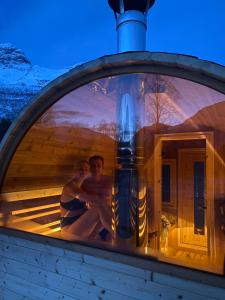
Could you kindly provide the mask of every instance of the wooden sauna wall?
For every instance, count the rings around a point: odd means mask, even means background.
[[[34,125],[29,131],[23,139],[16,151],[11,162],[6,175],[2,191],[2,197],[10,202],[11,215],[7,226],[37,233],[50,233],[49,229],[59,229],[59,201],[63,185],[71,179],[74,175],[74,167],[81,159],[87,159],[93,155],[103,155],[105,162],[104,174],[113,175],[115,156],[115,143],[113,139],[106,135],[84,128],[58,127],[46,127]],[[39,225],[42,225],[41,229]]]
[[[221,299],[225,299],[225,290],[220,287],[215,287],[203,283],[203,274],[197,274],[202,278],[193,282],[193,276],[189,273],[190,279],[182,279],[187,273],[186,269],[178,269],[179,278],[172,275],[167,275],[162,273],[160,265],[153,265],[152,270],[150,262],[144,260],[141,265],[146,267],[134,266],[128,264],[129,260],[135,261],[135,258],[120,257],[118,253],[114,254],[96,249],[88,252],[87,248],[70,244],[71,248],[63,241],[55,240],[53,244],[50,238],[44,237],[42,242],[35,240],[35,236],[27,240],[22,238],[8,235],[0,232],[0,299],[28,299],[32,300],[45,299],[69,300],[76,299],[91,299],[95,300],[104,299],[130,300],[140,299],[145,300],[162,299],[166,300],[173,299],[190,299],[194,300]],[[117,260],[122,262],[116,262],[111,259],[112,254]],[[169,270],[169,265],[164,267]]]
[[[216,248],[217,251],[216,256],[220,260],[221,264],[225,264],[225,133],[221,131],[215,131],[214,138],[215,155],[214,156],[214,199],[215,221]]]
[[[104,134],[98,133],[89,129],[82,128],[60,127],[51,127],[33,126],[23,139],[18,148],[11,162],[7,173],[2,192],[9,192],[62,186],[74,175],[74,165],[81,159],[88,159],[90,156],[98,154],[103,156],[105,160],[105,174],[112,175],[114,167],[115,151],[115,145],[114,140]]]

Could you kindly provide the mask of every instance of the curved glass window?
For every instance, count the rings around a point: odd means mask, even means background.
[[[171,263],[222,274],[225,251],[225,121],[225,95],[199,84],[190,81],[169,76],[154,74],[129,74],[110,77],[94,81],[69,93],[53,105],[36,121],[23,138],[12,159],[5,178],[0,196],[8,202],[4,215],[5,226],[43,235],[47,235],[73,241],[83,241],[89,244],[155,258]]]

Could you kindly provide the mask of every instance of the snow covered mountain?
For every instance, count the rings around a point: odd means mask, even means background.
[[[14,47],[8,43],[6,44],[0,44],[0,119],[5,118],[13,120],[24,107],[26,105],[27,105],[32,98],[39,93],[42,88],[57,77],[67,72],[70,68],[66,69],[57,70],[49,69],[37,66],[32,64],[21,50]]]

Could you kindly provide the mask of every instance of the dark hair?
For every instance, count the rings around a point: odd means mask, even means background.
[[[95,156],[91,156],[89,159],[89,163],[90,165],[92,161],[95,160],[101,160],[103,167],[104,165],[104,158],[102,156],[98,155],[93,155]]]

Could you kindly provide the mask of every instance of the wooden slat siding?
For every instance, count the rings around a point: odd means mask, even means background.
[[[214,288],[212,289],[211,287],[201,283],[199,279],[199,283],[188,281],[188,282],[176,277],[160,273],[154,272],[153,275],[153,281],[159,284],[165,284],[165,281],[166,282],[168,286],[177,287],[178,287],[183,290],[189,291],[190,290],[195,293],[201,295],[205,296],[211,299],[225,299],[225,289],[219,288]]]
[[[60,202],[59,204],[61,194],[62,186],[61,188],[53,189],[53,191],[46,189],[13,193],[3,194],[1,198],[6,200],[10,203],[9,208],[11,212],[11,215],[7,223],[7,227],[18,229],[26,231],[46,234],[50,230],[57,228],[59,228],[60,224]],[[36,192],[38,196],[45,196],[49,194],[56,194],[55,196],[51,196],[40,198],[36,198],[30,199],[28,198],[36,197]],[[17,198],[22,199],[17,201],[16,200]],[[2,226],[2,217],[0,220]]]
[[[26,177],[16,177],[6,178],[2,192],[6,193],[9,192],[13,192],[31,190],[36,189],[53,188],[57,188],[60,186],[62,186],[68,182],[71,178],[72,177],[66,176],[61,176],[53,177],[47,176],[45,177],[39,177],[37,182],[37,179],[33,177],[32,178]]]
[[[50,188],[56,186],[62,186],[66,182],[71,179],[74,175],[74,170],[73,166],[67,166],[57,165],[53,166],[49,165],[20,165],[16,164],[18,165],[14,165],[10,168],[4,183],[3,192],[18,191],[23,190],[23,186],[25,187],[29,187],[29,181],[31,186],[28,190],[34,189],[34,187],[44,188],[48,187]],[[106,165],[103,172],[107,175],[112,175],[114,166],[108,166]],[[38,182],[41,181],[41,183]]]
[[[17,210],[12,210],[11,214],[14,216],[17,215],[19,215],[27,213],[31,214],[35,211],[36,211],[40,210],[38,211],[45,210],[51,208],[55,208],[60,206],[60,203],[53,203],[55,204],[42,205],[38,206],[34,206],[29,208]]]
[[[68,175],[72,177],[74,172],[73,170],[73,166],[69,166],[47,165],[43,165],[42,166],[41,161],[39,165],[31,165],[24,163],[18,164],[14,164],[12,165],[7,173],[7,176],[11,177],[15,177],[15,175],[18,177],[22,176],[23,177],[35,177],[33,178],[48,176],[57,176],[59,173],[63,175]]]
[[[63,187],[58,187],[56,188],[42,189],[26,191],[21,191],[8,193],[4,193],[0,194],[0,199],[3,199],[8,201],[9,202],[20,201],[25,200],[38,199],[51,196],[61,195]]]
[[[86,145],[85,145],[81,148],[82,147],[77,148],[80,144],[77,143],[76,147],[73,147],[66,145],[66,148],[64,144],[59,145],[59,144],[54,145],[40,144],[37,142],[35,143],[23,143],[18,149],[18,151],[22,152],[23,151],[28,151],[40,153],[41,152],[44,154],[51,154],[58,155],[79,154],[80,156],[84,156],[84,158],[87,158],[90,154],[90,152],[94,152],[95,155],[98,150],[99,153],[99,151],[103,152],[104,150],[102,146],[98,146],[101,148],[97,149],[94,146],[94,144]],[[108,148],[110,149],[109,153],[113,150],[112,146],[114,145],[109,145]]]
[[[35,198],[31,199],[28,201],[23,200],[17,201],[11,203],[9,202],[13,209],[13,210],[18,211],[16,210],[30,208],[41,206],[42,208],[46,205],[54,204],[58,204],[60,200],[61,194],[59,195],[57,195],[40,198]]]
[[[14,164],[15,163],[21,163],[21,160],[26,161],[26,163],[36,164],[40,164],[40,158],[43,165],[44,164],[58,164],[69,165],[73,164],[74,160],[76,163],[77,157],[78,156],[85,158],[83,159],[88,158],[90,153],[90,149],[82,149],[82,151],[79,149],[74,149],[74,151],[69,152],[68,150],[64,153],[60,154],[44,153],[40,151],[21,151],[18,150],[16,154],[13,159]],[[111,158],[114,154],[114,153],[113,149],[109,148],[106,154],[106,152],[104,152],[104,156],[107,160],[107,157]],[[101,154],[103,151],[102,149]]]
[[[152,271],[142,269],[120,263],[116,263],[112,261],[87,255],[83,255],[83,260],[86,264],[91,265],[92,265],[97,268],[102,267],[102,268],[106,268],[112,271],[119,272],[123,274],[131,275],[145,280],[149,280],[152,276]],[[75,252],[68,252],[70,253],[66,253],[68,257],[69,258],[73,258],[73,253]]]
[[[44,285],[47,283],[48,286],[51,282],[51,288],[57,290],[62,284],[62,288],[69,287],[62,291],[67,295],[73,296],[76,291],[70,290],[70,286],[74,287],[74,278],[76,281],[76,288],[82,289],[82,293],[78,295],[83,297],[81,299],[86,299],[84,292],[87,288],[88,283],[90,286],[99,287],[106,290],[104,294],[106,296],[109,290],[116,292],[117,291],[129,296],[129,299],[149,299],[149,300],[158,298],[165,299],[177,299],[181,294],[184,299],[210,299],[206,297],[197,296],[192,293],[183,293],[181,290],[168,287],[160,286],[151,282],[141,280],[131,276],[122,276],[118,271],[113,273],[108,271],[106,268],[102,268],[97,271],[93,266],[85,267],[82,264],[82,269],[76,274],[77,266],[73,264],[73,260],[69,260],[71,267],[69,274],[61,274],[59,267],[56,267],[56,273],[59,275],[54,275],[51,273],[37,267],[34,268],[26,264],[22,264],[11,260],[3,260],[6,273],[14,274],[21,277],[26,280]],[[66,278],[66,282],[64,282],[64,275]],[[158,294],[160,290],[161,298]],[[104,295],[101,299],[105,299]],[[66,264],[65,268],[68,267]],[[61,288],[59,291],[62,292]]]
[[[97,151],[101,151],[103,144],[104,146],[109,147],[113,145],[115,146],[115,141],[108,137],[102,134],[102,135],[95,132],[92,132],[88,134],[84,133],[67,135],[66,133],[62,135],[61,136],[57,134],[57,127],[56,129],[55,136],[51,136],[51,138],[45,141],[46,140],[40,141],[42,142],[46,145],[52,145],[57,146],[68,145],[68,147],[74,148],[78,148],[78,146],[83,146],[84,148],[95,147]],[[35,138],[35,135],[32,136]]]
[[[77,158],[77,154],[79,157],[83,157],[84,159],[89,157],[90,149],[86,149],[88,150],[82,149],[82,151],[78,151],[78,149],[74,149],[74,152],[69,153],[67,150],[67,154],[56,154],[46,153],[34,151],[19,151],[19,149],[13,159],[13,161],[16,165],[16,163],[21,163],[21,161],[26,161],[26,163],[35,164],[40,164],[40,160],[42,164],[46,164],[51,165],[49,164],[68,165],[73,165],[75,161],[76,162]],[[109,152],[109,150],[114,150],[110,148],[111,149],[108,149],[106,160],[107,158],[108,157],[113,156],[114,152],[113,151]],[[104,152],[104,156],[105,158],[105,154]]]
[[[96,249],[88,248],[91,255],[83,254],[84,248],[76,244],[76,248],[80,249],[78,252],[73,249],[74,243],[66,243],[67,247],[72,247],[72,250],[64,249],[60,248],[56,246],[49,245],[46,240],[45,243],[41,243],[35,242],[36,236],[31,236],[33,237],[27,240],[7,235],[0,234],[0,241],[9,244],[13,245],[17,245],[21,247],[27,247],[34,250],[38,250],[42,252],[49,254],[66,257],[81,263],[82,262],[86,262],[96,267],[102,264],[107,266],[107,268],[116,271],[130,275],[133,275],[145,279],[152,278],[153,271],[146,270],[145,266],[148,261],[143,261],[142,268],[131,266],[125,263],[130,260],[127,256],[124,262],[116,262],[112,261],[112,253],[98,250],[105,259],[96,257]],[[201,282],[205,275],[201,273],[201,276],[198,277],[198,281]],[[167,265],[165,270],[169,270],[169,273],[171,273],[170,265]],[[179,276],[183,276],[185,271],[183,270],[177,274],[179,274]],[[52,239],[50,240],[58,245],[59,241]],[[224,283],[224,279],[220,278],[220,284]],[[193,274],[188,277],[192,278]],[[117,256],[120,254],[113,254]],[[87,250],[86,246],[85,250]]]
[[[10,274],[14,276],[18,276],[22,279],[42,287],[62,294],[66,296],[72,297],[74,299],[87,299],[85,300],[94,299],[116,299],[120,300],[133,299],[138,299],[134,297],[129,297],[125,295],[96,286],[93,281],[90,283],[86,283],[79,280],[75,280],[71,277],[62,276],[56,272],[50,272],[38,267],[33,267],[29,265],[15,261],[11,260],[3,260],[2,266],[4,265],[6,274]]]
[[[4,184],[3,191],[16,191],[22,189],[29,190],[34,188],[51,187],[55,186],[55,181],[60,185],[64,185],[74,174],[74,165],[81,159],[86,159],[92,155],[99,154],[105,158],[105,173],[111,176],[114,168],[115,146],[115,141],[103,134],[98,133],[88,129],[76,128],[44,128],[35,126],[29,131],[19,146],[12,160],[6,175]],[[61,180],[62,176],[66,179]]]
[[[10,274],[4,273],[4,281],[6,288],[7,288],[16,292],[17,293],[23,294],[25,296],[29,295],[30,299],[35,300],[43,300],[47,299],[62,300],[72,300],[77,299],[75,300],[81,299],[63,295],[62,293],[56,292],[48,288],[42,287],[41,286],[20,278],[18,276],[14,276]],[[10,299],[5,299],[8,300],[12,300]]]
[[[41,207],[40,209],[44,207],[46,205],[59,204],[61,195],[56,195],[54,196],[41,198],[37,198],[24,200],[25,199],[18,201],[8,202],[9,205],[8,205],[11,212],[16,212],[22,209],[27,209],[38,208],[40,205]],[[25,214],[27,215],[31,213],[32,212],[26,212]]]
[[[13,224],[14,222],[14,224],[22,222],[22,221],[31,220],[44,216],[56,214],[59,215],[60,210],[58,209],[51,210],[53,209],[50,210],[46,212],[43,212],[32,214],[29,215],[24,217],[20,217],[12,221]]]
[[[72,251],[69,251],[66,249],[61,248],[50,245],[49,245],[46,243],[39,243],[32,240],[26,240],[18,238],[17,238],[13,236],[2,234],[0,234],[0,241],[4,243],[6,243],[10,245],[14,245],[18,246],[22,248],[27,248],[31,249],[36,250],[47,253],[48,255],[67,256],[67,252],[72,253],[74,254],[73,259],[77,258],[76,259],[76,260],[82,262],[82,256],[84,256],[80,253]]]
[[[93,131],[88,133],[84,132],[77,133],[75,132],[71,134],[69,134],[65,131],[64,133],[60,134],[58,134],[58,129],[56,126],[55,130],[55,134],[50,136],[46,135],[45,132],[41,133],[42,132],[37,133],[33,133],[32,130],[28,133],[28,136],[24,138],[22,143],[31,143],[31,145],[50,145],[57,146],[62,148],[63,145],[67,145],[69,147],[73,148],[73,147],[77,148],[77,146],[82,145],[86,148],[91,146],[94,145],[100,148],[96,150],[101,150],[103,144],[107,146],[115,145],[115,141],[109,137],[103,134],[100,134]],[[20,145],[18,149],[21,149],[22,144]]]
[[[21,191],[31,190],[36,189],[50,188],[54,188],[65,185],[71,179],[74,174],[71,171],[71,174],[67,174],[63,176],[60,176],[63,174],[58,174],[55,176],[39,176],[38,179],[33,175],[33,177],[28,177],[24,176],[27,174],[21,174],[21,176],[17,177],[15,176],[18,174],[14,174],[16,175],[12,177],[6,177],[3,188],[2,189],[2,193]],[[111,176],[113,175],[113,170],[114,166],[106,168],[105,166],[104,170],[104,174]]]
[[[88,159],[89,155],[100,154],[106,159],[106,164],[108,164],[108,159],[113,158],[115,154],[114,147],[113,145],[106,145],[103,143],[97,147],[94,143],[88,147],[88,145],[81,147],[82,144],[79,144],[75,147],[71,148],[66,145],[62,145],[59,147],[58,145],[54,146],[52,144],[52,149],[49,149],[49,147],[45,148],[47,146],[38,146],[38,144],[35,144],[35,148],[26,150],[22,150],[18,149],[12,160],[14,163],[21,162],[20,159],[24,159],[25,163],[26,161],[36,163],[41,156],[45,159],[44,163],[47,163],[47,158],[52,163],[60,161],[65,161],[68,165],[68,161],[71,160],[70,162],[73,164],[80,159]],[[75,159],[74,163],[72,159]]]
[[[59,177],[65,176],[63,177],[69,176],[70,177],[74,176],[74,168],[72,164],[70,165],[49,165],[41,164],[39,161],[39,164],[12,164],[9,170],[8,171],[7,176],[8,178],[13,177],[22,177],[26,178],[33,177],[33,178],[40,177],[52,177],[54,176]],[[106,164],[104,168],[104,173],[108,174],[112,173],[114,166],[115,165],[111,165],[111,166]]]
[[[57,145],[57,146],[43,144],[36,142],[37,143],[29,142],[22,142],[20,146],[18,147],[17,151],[25,151],[40,152],[45,153],[56,154],[60,155],[67,154],[74,151],[74,147],[68,147],[66,148],[61,145]],[[72,151],[69,151],[70,150]]]
[[[50,235],[55,234],[57,235],[59,233],[60,235],[61,228],[59,225],[55,226],[54,227],[54,228],[49,229],[45,231],[39,233],[47,236],[49,235],[52,236]]]
[[[14,292],[6,288],[2,287],[1,286],[1,282],[0,285],[0,300],[30,300],[32,299],[27,296],[22,295]]]
[[[71,180],[71,175],[66,175],[64,176],[54,176],[38,177],[38,181],[36,177],[23,177],[25,176],[17,177],[11,177],[5,179],[4,185],[2,189],[2,193],[7,193],[11,192],[24,191],[38,189],[57,188],[60,186],[64,186],[67,182]],[[112,169],[104,169],[104,174],[111,176],[113,176]]]
[[[91,150],[95,152],[95,154],[99,152],[103,153],[104,149],[104,144],[107,150],[108,151],[104,154],[111,153],[112,153],[116,145],[112,144],[105,144],[102,141],[97,144],[93,142],[87,143],[84,144],[83,141],[77,141],[77,143],[73,145],[69,144],[60,143],[60,144],[55,143],[55,144],[51,143],[51,144],[35,142],[23,142],[19,148],[18,147],[18,151],[22,152],[23,151],[30,151],[39,153],[40,152],[45,153],[49,153],[59,155],[65,155],[71,153],[79,153],[87,156],[90,151]]]
[[[102,264],[98,263],[98,268],[96,268],[96,264],[87,264],[85,260],[81,261],[74,260],[70,257],[51,255],[47,253],[18,246],[16,248],[12,244],[4,243],[4,247],[8,250],[0,254],[3,257],[7,257],[9,261],[13,259],[26,264],[28,275],[32,267],[27,266],[27,264],[33,265],[35,269],[40,268],[49,272],[55,272],[59,275],[74,279],[88,284],[95,283],[95,286],[100,287],[105,289],[107,294],[108,289],[116,292],[125,293],[130,297],[133,297],[137,299],[155,299],[159,298],[164,299],[179,299],[180,296],[184,299],[211,299],[202,293],[201,285],[196,294],[192,290],[192,282],[189,282],[189,291],[184,291],[183,289],[170,287],[167,281],[159,283],[150,280],[155,276],[146,279],[146,273],[144,273],[144,278],[137,277],[135,268],[130,268],[129,275],[123,272],[123,264],[117,263],[121,266],[115,270],[111,270],[107,260],[103,260]],[[16,270],[24,270],[25,266],[16,268]],[[184,285],[186,281],[182,280]],[[18,263],[14,262],[13,266]],[[18,249],[22,247],[22,251]],[[17,254],[15,258],[15,253]]]
[[[60,220],[56,221],[46,224],[38,226],[35,226],[30,228],[30,232],[38,233],[42,231],[44,229],[55,226],[59,226],[60,225],[60,221],[58,221]]]
[[[177,277],[186,280],[195,280],[195,282],[206,284],[213,287],[217,287],[225,289],[225,284],[224,277],[212,275],[206,273],[179,267],[150,260],[145,260],[107,251],[85,246],[78,243],[69,243],[62,240],[54,239],[47,237],[42,237],[31,234],[25,234],[25,239],[23,233],[9,230],[7,229],[2,229],[0,235],[0,241],[8,243],[8,244],[17,245],[21,247],[25,247],[47,253],[59,256],[64,256],[80,262],[85,262],[87,258],[95,260],[95,258],[108,262],[112,262],[111,266],[122,272],[126,272],[126,268],[123,267],[126,266],[129,268],[127,275],[134,273],[137,277],[146,278],[146,269],[151,279],[153,272],[162,272],[169,275],[173,274],[175,278]]]
[[[44,153],[44,156],[42,152],[26,151],[17,151],[16,155],[14,156],[13,161],[16,164],[21,163],[21,161],[26,161],[27,164],[33,164],[31,165],[40,164],[40,163],[47,165],[56,165],[54,164],[61,165],[71,165],[71,164],[75,159],[76,161],[76,155],[72,154],[65,155]]]
[[[7,174],[7,177],[31,177],[36,178],[37,181],[39,177],[43,177],[48,176],[46,177],[52,176],[50,177],[62,175],[63,176],[69,176],[71,179],[74,175],[74,168],[71,164],[71,166],[65,165],[47,165],[37,164],[31,165],[23,164],[13,164],[10,168]],[[105,173],[108,174],[111,170],[111,168],[107,168],[107,165],[104,169]]]
[[[49,131],[49,128],[47,127],[36,126],[36,128],[32,127],[24,138],[24,141],[29,142],[34,140],[34,136],[38,141],[43,142],[52,142],[52,141],[68,143],[72,143],[76,144],[77,140],[78,139],[86,141],[89,141],[89,138],[92,137],[94,141],[98,142],[99,141],[103,141],[108,144],[112,143],[112,139],[108,136],[99,132],[93,130],[82,128],[75,128],[67,127],[65,128],[56,126]],[[73,137],[73,139],[70,138]]]

